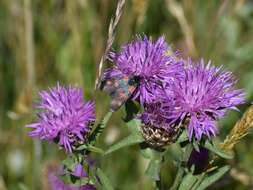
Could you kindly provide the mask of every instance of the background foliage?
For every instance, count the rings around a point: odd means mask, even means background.
[[[59,159],[64,157],[63,150],[58,150],[55,145],[32,140],[27,135],[28,130],[23,127],[34,118],[35,113],[32,113],[32,107],[36,101],[38,91],[53,85],[58,81],[63,84],[77,84],[84,87],[86,99],[91,98],[96,100],[97,108],[97,117],[101,118],[108,108],[108,97],[102,92],[94,93],[93,89],[96,76],[97,65],[105,45],[109,20],[115,9],[117,0],[0,0],[0,146],[0,190],[13,189],[48,189],[46,173]],[[163,34],[175,50],[180,49],[181,54],[185,57],[191,56],[195,59],[203,57],[206,61],[210,59],[217,65],[223,65],[234,72],[239,81],[238,86],[246,90],[247,98],[247,103],[240,108],[241,112],[237,113],[230,113],[220,124],[220,137],[224,137],[240,117],[253,98],[253,35],[253,2],[249,0],[211,0],[207,1],[199,0],[127,0],[125,9],[121,20],[118,26],[114,48],[130,40],[137,34],[144,34],[151,35],[154,39]],[[138,151],[138,146],[120,150],[103,158],[103,160],[95,160],[103,165],[107,174],[117,189],[152,189],[151,180],[143,174],[147,164]],[[229,162],[234,167],[227,175],[210,189],[217,189],[232,188],[238,190],[253,188],[253,137],[251,132],[235,149],[235,159]],[[127,128],[120,119],[124,113],[123,109],[114,115],[100,143],[102,147],[106,147],[127,134]],[[175,174],[175,169],[171,159],[177,154],[171,150],[168,155],[162,170],[166,183],[170,184]]]

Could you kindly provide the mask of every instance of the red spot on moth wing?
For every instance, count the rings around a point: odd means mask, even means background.
[[[133,93],[136,88],[135,86],[129,86],[128,89],[129,92],[132,93]]]
[[[119,82],[117,81],[115,81],[114,86],[115,88],[119,87]]]
[[[106,85],[112,85],[112,81],[111,80],[107,80],[106,83]]]
[[[128,81],[129,79],[129,77],[128,76],[124,76],[123,79],[124,81]]]
[[[124,99],[128,98],[127,94],[126,94],[123,92],[119,92],[119,97],[123,99]]]

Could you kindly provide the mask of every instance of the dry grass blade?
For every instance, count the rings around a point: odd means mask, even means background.
[[[97,88],[99,83],[103,67],[103,63],[104,63],[111,48],[115,38],[115,33],[116,27],[121,17],[123,11],[124,3],[125,5],[125,0],[119,0],[117,4],[117,6],[115,15],[114,19],[112,18],[110,22],[108,33],[108,36],[106,46],[104,53],[101,58],[99,63],[98,74],[96,78],[95,85],[95,89]]]
[[[168,9],[173,16],[177,19],[179,23],[183,33],[185,37],[186,44],[189,52],[192,55],[190,56],[196,57],[197,55],[196,47],[194,42],[192,29],[187,21],[186,17],[185,16],[184,11],[182,7],[179,3],[174,0],[168,0],[166,1]]]
[[[227,151],[232,150],[235,145],[236,144],[245,136],[248,134],[249,129],[253,127],[253,106],[251,106],[243,116],[240,121],[238,121],[224,141],[221,145],[220,145],[223,150]]]

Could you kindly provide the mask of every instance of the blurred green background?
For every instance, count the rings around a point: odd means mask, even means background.
[[[33,140],[26,135],[29,130],[23,127],[35,118],[33,111],[33,105],[37,98],[37,91],[56,84],[58,80],[63,84],[77,84],[84,88],[86,98],[96,99],[97,117],[101,118],[108,108],[108,97],[102,92],[94,93],[93,89],[99,60],[104,50],[109,22],[116,8],[117,0],[0,0],[0,160],[0,190],[48,189],[46,177],[48,169],[65,156],[63,151],[58,149],[56,145]],[[220,124],[220,136],[222,140],[243,113],[251,101],[253,96],[253,0],[248,0],[126,0],[126,5],[117,29],[116,39],[113,48],[118,49],[121,44],[130,40],[137,34],[146,34],[155,39],[163,34],[175,50],[179,49],[183,57],[192,56],[195,60],[202,56],[207,62],[210,58],[216,66],[223,64],[227,68],[234,72],[238,80],[238,87],[245,89],[246,93],[247,103],[240,108],[241,112],[231,112]],[[143,174],[148,163],[141,156],[136,145],[119,151],[96,161],[102,164],[105,171],[116,188],[121,190],[152,189],[152,181]],[[235,148],[235,159],[229,162],[233,167],[230,173],[209,189],[230,189],[241,190],[253,189],[253,134],[251,133]],[[101,146],[105,148],[128,134],[127,130],[120,118],[125,114],[123,109],[114,114],[100,142]],[[173,162],[173,154],[168,153],[162,171],[166,186],[171,184],[175,174],[175,168]]]

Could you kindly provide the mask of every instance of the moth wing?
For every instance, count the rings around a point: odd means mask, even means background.
[[[123,88],[119,88],[111,94],[111,96],[110,109],[114,111],[118,110],[128,99],[129,97],[128,92],[127,94]]]
[[[110,94],[117,90],[118,87],[119,89],[119,84],[120,86],[119,81],[121,79],[117,78],[110,78],[112,79],[107,79],[102,81],[99,88],[104,91]]]
[[[113,112],[114,111],[118,110],[130,97],[136,88],[137,86],[137,84],[130,84],[130,80],[129,77],[125,76],[124,77],[120,77],[108,79],[101,82],[100,89],[110,94],[111,97],[110,108]]]

